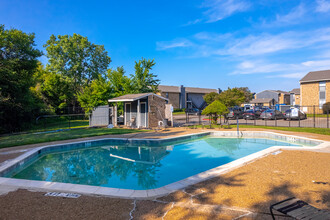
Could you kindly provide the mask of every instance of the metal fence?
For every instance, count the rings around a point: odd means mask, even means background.
[[[261,126],[278,127],[299,127],[322,128],[330,128],[330,110],[320,106],[302,106],[298,107],[295,107],[306,114],[306,118],[302,117],[291,117],[289,114],[288,118],[279,117],[275,117],[271,119],[266,118],[261,120],[259,116],[255,117],[249,118],[244,117],[244,111],[234,117],[229,118],[225,116],[218,117],[217,124],[220,125],[236,125],[237,123],[240,125]],[[174,115],[174,126],[181,127],[181,126],[202,125],[206,126],[211,124],[213,122],[209,116],[202,115],[198,113],[185,113],[187,114]],[[293,107],[289,107],[285,106],[282,108],[278,108],[278,112],[279,111],[284,115],[285,111]],[[274,107],[270,107],[270,109],[276,109],[275,105]]]
[[[92,107],[73,107],[58,109],[46,109],[42,112],[53,112],[50,114],[43,114],[37,117],[33,123],[28,127],[21,132],[40,132],[57,130],[66,129],[89,127],[91,118],[94,122],[104,121],[105,114],[94,114],[92,118],[91,117],[94,110],[102,111],[109,110],[109,106],[100,106],[96,108]]]

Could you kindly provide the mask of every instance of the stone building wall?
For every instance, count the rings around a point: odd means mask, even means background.
[[[174,93],[170,92],[168,93],[168,97],[166,96],[166,92],[162,92],[157,94],[160,95],[165,98],[168,98],[169,100],[169,104],[173,104],[172,105],[174,109],[179,109],[180,107],[180,93]]]
[[[163,99],[153,95],[150,95],[148,98],[149,112],[148,117],[149,127],[158,127],[158,123],[159,121],[163,121],[165,118],[165,107],[166,101]]]

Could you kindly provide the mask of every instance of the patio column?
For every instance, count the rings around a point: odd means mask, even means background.
[[[138,98],[137,107],[137,118],[136,123],[137,121],[137,126],[139,129],[141,125],[140,120],[141,122],[140,109],[140,101]]]
[[[117,106],[117,102],[116,101],[114,108],[114,126],[117,126],[117,108],[118,110]]]

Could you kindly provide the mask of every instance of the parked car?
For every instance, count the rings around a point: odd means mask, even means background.
[[[254,110],[250,109],[252,110],[248,110],[244,113],[243,114],[243,118],[247,120],[251,119],[249,120],[259,119],[260,116],[262,112],[258,110],[256,110],[258,111]]]
[[[307,119],[307,117],[306,113],[305,113],[299,109],[297,108],[293,108],[286,110],[284,116],[285,116],[284,120],[300,120],[298,119],[302,120]]]
[[[201,111],[197,108],[188,108],[184,111],[189,114],[194,114],[198,115],[200,112]]]
[[[276,119],[284,119],[284,117],[283,113],[277,110],[271,109],[267,110],[266,110],[261,113],[260,118],[260,119],[264,120],[265,119],[271,120]]]
[[[244,118],[243,117],[243,114],[244,112],[242,108],[236,107],[238,108],[229,108],[229,113],[227,114],[227,118],[230,119],[236,119],[238,117],[240,119]]]

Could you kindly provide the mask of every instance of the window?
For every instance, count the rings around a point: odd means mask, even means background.
[[[166,92],[166,98],[170,97],[169,96],[168,92],[167,94]]]
[[[321,110],[323,105],[326,101],[326,82],[320,82],[319,85],[319,107]]]

